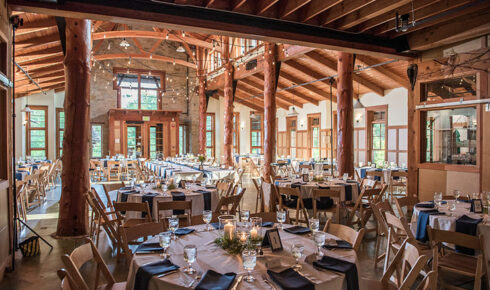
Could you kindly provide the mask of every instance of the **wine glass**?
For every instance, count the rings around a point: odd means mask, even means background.
[[[254,269],[256,265],[256,259],[257,253],[255,250],[251,250],[247,249],[242,252],[242,260],[244,269],[248,272],[247,273],[245,277],[244,275],[244,280],[248,282],[254,282],[255,280],[251,273]]]
[[[442,198],[442,192],[435,192],[434,195],[434,202],[435,202],[437,206],[441,206]]]
[[[175,216],[173,216],[168,218],[168,227],[171,232],[172,232],[173,238],[175,241],[176,237],[175,232],[179,227],[179,218]]]
[[[349,174],[348,173],[344,173],[343,176],[343,180],[346,181],[348,180]]]
[[[454,189],[453,194],[455,197],[457,203],[459,203],[459,199],[461,195],[461,192],[459,190],[455,190]]]
[[[321,248],[325,243],[326,234],[324,232],[320,231],[317,231],[313,233],[313,237],[316,245],[317,245],[317,257],[319,260],[322,256],[323,258],[323,253],[321,252]]]
[[[286,222],[286,211],[282,210],[280,210],[276,212],[276,218],[279,223],[278,229],[279,228],[281,231],[283,228],[283,223]]]
[[[197,271],[191,267],[192,263],[194,263],[196,259],[197,255],[197,248],[195,245],[191,244],[184,246],[184,260],[188,263],[188,267],[186,267],[183,271],[187,273],[192,274],[196,272]]]
[[[208,231],[210,230],[210,226],[209,225],[212,219],[212,211],[210,210],[204,210],[203,213],[203,220],[206,224],[206,231]]]
[[[299,260],[302,256],[304,249],[304,245],[300,243],[298,243],[292,245],[291,250],[292,254],[295,259],[295,265],[292,267],[297,270],[301,270],[302,266],[299,264]]]
[[[448,200],[448,207],[450,214],[450,216],[453,216],[453,213],[456,209],[456,201],[454,200]]]
[[[312,219],[309,219],[309,226],[312,232],[314,233],[318,231],[319,229],[319,219],[314,218],[310,218]]]
[[[240,218],[242,222],[247,223],[248,223],[248,222],[250,218],[250,210],[241,210],[240,213]]]
[[[163,248],[163,252],[161,256],[162,256],[164,260],[166,258],[168,257],[167,250],[171,242],[171,233],[167,232],[165,232],[159,234],[159,243],[162,248]]]

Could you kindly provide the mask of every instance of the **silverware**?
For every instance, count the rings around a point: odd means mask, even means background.
[[[263,281],[269,286],[272,288],[270,289],[276,290],[276,288],[271,281],[269,281],[266,275],[267,274],[262,274]]]
[[[175,273],[179,271],[177,268],[176,270],[174,270],[158,275],[157,278],[161,278],[171,274]]]
[[[203,272],[198,272],[191,282],[187,285],[188,288],[192,287],[193,284],[200,281],[202,273]]]
[[[235,282],[231,289],[232,290],[236,290],[239,284],[240,284],[243,279],[244,275],[242,275],[238,277]]]

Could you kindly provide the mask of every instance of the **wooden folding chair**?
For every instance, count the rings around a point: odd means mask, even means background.
[[[238,194],[227,196],[225,196],[221,197],[216,208],[214,212],[217,213],[222,213],[231,215],[235,215],[240,202],[244,194],[246,189],[242,188],[238,188],[237,193]]]
[[[60,288],[62,290],[73,290],[78,289],[80,288],[76,286],[74,281],[70,274],[64,269],[61,269],[57,271],[57,274],[61,281]]]
[[[165,230],[163,223],[159,222],[151,222],[149,223],[145,223],[136,225],[132,227],[126,228],[121,228],[122,244],[122,248],[124,252],[127,259],[128,263],[131,262],[133,254],[129,246],[131,244],[139,244],[138,240],[141,239],[144,241],[148,239],[149,237],[158,235],[160,233],[164,232]]]
[[[372,203],[371,205],[377,224],[378,229],[377,234],[375,248],[375,253],[374,268],[376,269],[379,262],[383,261],[385,257],[385,253],[380,254],[381,243],[382,239],[386,239],[386,243],[391,243],[388,240],[389,232],[388,228],[390,228],[386,222],[385,213],[388,212],[394,215],[394,212],[389,201],[385,200],[386,201],[381,201],[377,203]],[[393,243],[395,244],[391,245],[398,250],[400,246],[400,244]]]
[[[192,200],[188,200],[184,201],[162,201],[158,202],[157,207],[157,220],[164,223],[166,226],[166,218],[161,215],[161,211],[172,210],[183,210],[185,214],[176,215],[179,219],[179,225],[187,226],[191,225],[192,209]]]
[[[272,183],[266,181],[262,178],[261,187],[260,185],[262,197],[261,204],[261,211],[264,212],[275,212],[279,209],[282,209],[282,200],[278,193],[278,190],[276,186]]]
[[[110,181],[120,181],[121,179],[121,169],[120,162],[118,161],[113,161],[109,160],[108,162],[107,160],[107,180]]]
[[[331,219],[328,219],[323,230],[325,232],[333,235],[337,237],[350,243],[353,249],[357,254],[364,236],[364,228],[357,231],[354,229],[345,225],[332,223]]]
[[[341,202],[340,189],[314,189],[312,197],[313,211],[313,217],[318,218],[320,213],[332,213],[333,217],[334,217],[336,222],[340,224],[340,214],[341,208],[340,206]],[[329,198],[333,201],[333,205],[329,206],[325,206],[320,202],[321,198]]]
[[[261,186],[261,179],[257,178],[252,178],[252,182],[256,190],[257,194],[256,199],[255,212],[262,212],[264,211],[263,200],[263,192]],[[259,209],[259,205],[260,203],[260,207]]]
[[[114,202],[114,209],[118,219],[119,223],[118,223],[120,227],[131,227],[143,223],[147,223],[152,221],[152,217],[151,210],[149,206],[148,202]],[[139,213],[139,217],[131,218],[127,217],[128,212],[134,212]]]
[[[104,206],[97,197],[96,193],[90,191],[85,194],[87,202],[92,209],[93,214],[90,229],[90,235],[92,238],[95,234],[95,238],[96,244],[97,246],[100,234],[100,228],[102,227],[111,241],[112,245],[119,249],[120,243],[120,237],[117,229],[118,225],[118,220],[115,212],[107,212]]]
[[[299,222],[304,222],[309,226],[309,221],[308,214],[303,202],[303,197],[301,192],[299,188],[278,187],[278,191],[280,198],[282,201],[282,208],[288,212],[290,209],[294,209],[296,211],[294,220],[295,224],[299,224]],[[300,213],[304,216],[302,220],[299,219]]]
[[[222,181],[222,180],[217,182],[216,187],[218,194],[220,197],[225,196],[229,196],[233,188],[233,183],[229,181]]]
[[[376,188],[378,184],[378,181],[371,179],[363,178],[360,185],[362,191],[363,188],[364,189]]]
[[[372,214],[372,209],[370,204],[377,201],[381,195],[382,189],[378,188],[363,188],[356,202],[353,206],[348,205],[345,207],[348,213],[347,225],[351,225],[357,224],[359,228],[365,228],[366,233],[377,230],[377,225],[373,228],[366,228],[366,225]]]
[[[382,171],[369,170],[367,171],[366,172],[366,178],[379,181],[377,182],[379,183],[385,183],[384,176],[384,172]]]
[[[485,243],[483,235],[478,236],[474,236],[457,232],[433,229],[429,225],[427,228],[430,242],[433,250],[433,255],[432,270],[440,273],[440,276],[446,278],[442,272],[449,272],[450,276],[459,275],[469,277],[474,280],[473,289],[477,290],[481,289],[482,284],[488,287],[487,262],[485,252]],[[445,251],[445,243],[452,244],[481,252],[473,256],[451,251]],[[441,287],[450,287],[454,289],[462,289],[457,287],[454,282],[446,283],[445,279],[440,279]]]
[[[414,206],[419,202],[417,197],[407,196],[405,197],[397,198],[393,199],[395,200],[395,204],[398,214],[399,217],[403,217],[407,220],[405,221],[410,221],[413,213]]]
[[[126,282],[121,282],[117,283],[108,268],[98,251],[96,246],[90,239],[86,238],[83,245],[78,247],[69,255],[66,254],[62,256],[62,261],[64,264],[68,273],[73,280],[76,289],[89,290],[89,287],[86,281],[94,280],[94,289],[99,289],[99,277],[101,272],[106,281],[108,283],[101,288],[106,289],[126,289]],[[84,265],[90,261],[94,261],[97,265],[95,278],[84,279],[79,269]]]
[[[313,166],[310,164],[300,164],[299,167],[300,173],[302,170],[303,169],[313,170]]]
[[[426,274],[424,268],[426,265],[429,258],[424,255],[420,255],[415,247],[407,241],[404,241],[391,263],[384,273],[380,281],[364,279],[361,279],[360,283],[364,286],[365,289],[392,289],[407,290],[411,289],[422,290],[437,290],[437,275],[435,271],[432,271]]]
[[[205,224],[204,220],[203,219],[203,215],[198,215],[194,216],[191,216],[191,224],[192,226],[196,225],[200,225]],[[213,213],[212,216],[211,222],[210,223],[218,222],[218,216],[221,215],[217,213]]]
[[[407,192],[408,172],[404,171],[391,171],[390,174],[390,178],[389,182],[390,188],[389,187],[390,199],[394,197],[400,196],[405,197],[403,196],[408,196]],[[400,190],[399,192],[400,188],[404,189],[401,193]],[[396,193],[395,194],[394,189],[397,189]]]

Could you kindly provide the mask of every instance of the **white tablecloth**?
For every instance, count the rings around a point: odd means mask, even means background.
[[[204,203],[204,198],[203,193],[193,191],[200,190],[205,190],[210,192],[211,198],[211,206],[210,210],[214,211],[219,201],[219,197],[218,193],[216,189],[208,189],[198,186],[192,185],[187,189],[175,189],[174,191],[184,192],[187,201],[192,200],[192,215],[194,216],[201,215],[205,208]],[[140,193],[129,194],[127,198],[127,202],[142,202],[142,195],[149,193],[158,193],[158,196],[153,197],[153,204],[151,209],[153,219],[157,220],[157,213],[158,215],[157,206],[158,202],[166,202],[174,201],[170,191],[164,192],[159,189],[146,189],[143,191],[142,189],[138,189]],[[130,212],[126,213],[126,218],[135,218],[139,217],[139,213],[135,212]],[[166,217],[172,215],[172,211],[161,211],[160,216]],[[118,191],[117,201],[120,202],[122,193],[121,191]]]
[[[195,178],[200,181],[203,177],[207,177],[211,180],[219,180],[227,178],[232,179],[237,179],[236,172],[233,170],[220,168],[207,165],[204,165],[203,170],[198,170],[199,166],[199,163],[185,162],[178,162],[156,161],[154,162],[147,162],[146,166],[156,173],[158,175],[166,178],[171,177],[181,180],[191,180]]]
[[[332,189],[340,189],[341,197],[341,201],[346,201],[346,197],[345,193],[346,191],[345,186],[351,186],[351,201],[355,202],[359,195],[359,183],[348,183],[343,180],[339,179],[335,179],[331,181],[326,181],[321,183],[313,182],[309,182],[300,186],[300,188],[303,198],[312,198],[314,189],[318,189],[320,187],[328,187]],[[294,179],[292,180],[276,180],[275,182],[276,186],[281,187],[291,187],[292,183],[302,182],[302,179]]]
[[[193,264],[193,268],[204,273],[210,269],[221,273],[234,272],[241,275],[246,273],[242,265],[242,258],[238,255],[230,255],[220,248],[214,245],[213,241],[218,235],[218,231],[214,230],[209,232],[201,231],[205,226],[197,226],[198,232],[183,236],[172,242],[168,251],[170,255],[170,260],[182,268],[187,265],[183,258],[183,247],[188,244],[193,244],[197,246],[197,261]],[[280,231],[284,251],[273,252],[269,249],[264,249],[264,256],[257,258],[257,265],[253,273],[257,280],[251,284],[243,280],[237,289],[271,289],[268,285],[263,282],[262,276],[268,268],[277,272],[290,267],[295,263],[290,251],[292,244],[300,242],[306,247],[301,261],[302,263],[306,256],[316,253],[316,247],[313,240],[309,237],[290,234],[284,231]],[[344,274],[326,270],[317,270],[310,264],[304,263],[302,272],[311,276],[320,283],[315,284],[315,289],[346,289],[346,282]],[[161,278],[153,277],[149,283],[148,290],[166,289],[189,289],[185,287],[192,279],[190,275],[178,272]],[[135,275],[139,266],[148,263],[154,262],[160,259],[159,254],[136,254],[130,266],[128,277],[127,289],[132,290],[134,286]],[[361,278],[361,273],[355,251],[351,250],[336,250],[332,251],[321,249],[326,255],[351,262],[357,264],[358,274]],[[327,234],[327,239],[337,237]],[[157,241],[156,237],[148,242]],[[276,285],[277,290],[281,288]]]

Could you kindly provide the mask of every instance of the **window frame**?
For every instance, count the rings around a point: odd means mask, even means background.
[[[103,123],[98,123],[92,122],[90,128],[91,137],[90,148],[90,154],[91,158],[102,158],[103,156]],[[93,142],[93,129],[91,129],[95,126],[100,126],[101,130],[100,129],[101,134],[100,143],[100,148],[101,156],[94,156],[93,153],[93,147],[94,149]]]
[[[309,114],[307,115],[308,121],[308,133],[309,153],[309,157],[313,159],[313,148],[314,150],[313,143],[313,130],[314,128],[318,128],[318,147],[315,147],[315,149],[318,149],[318,158],[321,158],[321,148],[322,150],[321,141],[321,114],[315,113],[313,114]],[[312,123],[314,119],[318,119],[319,121],[318,125],[313,125]]]
[[[57,158],[61,158],[61,153],[63,146],[62,141],[64,140],[60,140],[60,133],[62,130],[64,134],[64,125],[62,129],[61,127],[60,120],[60,115],[62,111],[64,114],[64,108],[56,108],[56,156]],[[64,139],[64,135],[63,133],[63,137]]]
[[[264,119],[264,115],[262,112],[252,111],[250,113],[250,151],[253,155],[253,149],[257,149],[257,148],[261,151],[257,154],[263,154],[264,127],[263,125]],[[252,124],[253,120],[251,117],[252,114],[259,115],[261,118],[260,126],[260,130],[256,130],[252,129]],[[259,142],[260,146],[252,146],[252,136],[253,132],[260,132],[260,140]]]
[[[366,123],[366,136],[367,140],[366,144],[367,148],[366,157],[367,161],[374,162],[373,157],[373,151],[374,153],[373,145],[374,141],[373,134],[373,124],[384,123],[385,127],[384,138],[384,160],[387,161],[388,159],[388,105],[381,105],[379,106],[373,106],[365,108]],[[374,120],[374,113],[384,112],[384,120]],[[376,149],[377,152],[381,150]]]
[[[164,71],[146,70],[132,69],[114,68],[113,71],[114,75],[113,82],[113,89],[117,90],[117,109],[136,110],[144,110],[155,111],[148,109],[142,109],[141,106],[142,90],[154,90],[142,88],[141,83],[141,75],[150,76],[160,76],[160,89],[156,89],[157,93],[157,110],[162,110],[162,98],[163,94],[166,90],[165,82],[166,78],[166,72]],[[122,74],[136,75],[138,79],[138,109],[130,109],[122,108],[122,95],[121,91],[122,87],[118,84],[117,75]]]
[[[37,151],[44,150],[45,154],[45,158],[49,159],[49,145],[48,141],[49,141],[48,135],[49,131],[49,125],[48,106],[33,105],[29,105],[30,110],[43,110],[45,113],[45,119],[44,123],[45,123],[43,128],[38,127],[32,128],[30,126],[30,119],[31,113],[29,112],[26,113],[26,118],[27,122],[26,127],[26,155],[32,157],[32,150]],[[45,133],[45,147],[32,148],[30,143],[31,141],[31,131],[36,131],[39,130],[43,130]]]
[[[188,129],[186,124],[179,124],[179,154],[182,155],[187,154],[187,131]],[[182,132],[183,134],[181,136],[181,129],[182,127]]]
[[[215,113],[206,113],[206,125],[205,129],[206,141],[206,155],[207,155],[208,148],[209,149],[211,149],[211,155],[213,156],[207,156],[208,157],[215,157],[216,154],[215,149],[216,149],[215,142],[215,117]],[[207,135],[210,131],[212,136],[211,141],[211,146],[207,146]],[[208,130],[207,122],[208,116],[211,117],[211,130]]]

